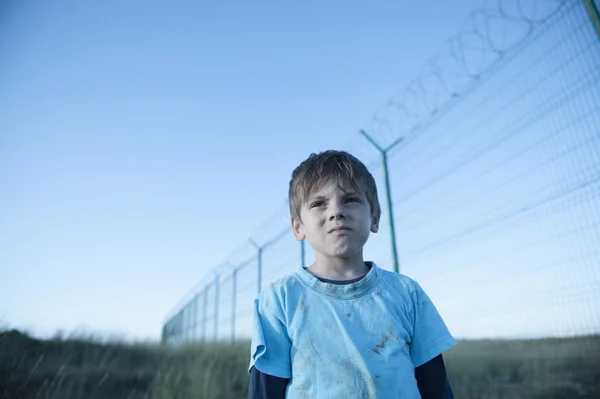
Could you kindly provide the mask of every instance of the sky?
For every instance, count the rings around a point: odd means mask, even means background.
[[[217,265],[285,201],[287,183],[295,165],[312,152],[339,147],[352,139],[379,103],[417,74],[422,64],[481,2],[421,4],[400,1],[300,3],[230,1],[216,3],[184,1],[167,5],[162,2],[26,2],[3,1],[0,13],[0,182],[3,193],[0,200],[0,272],[0,316],[7,323],[43,335],[78,329],[157,338],[165,314],[206,270]]]
[[[469,13],[486,3],[480,0],[418,3],[405,1],[255,2],[154,2],[21,2],[0,0],[0,270],[0,322],[46,337],[60,330],[123,335],[137,339],[158,339],[165,318],[186,292],[225,260],[245,257],[236,253],[251,237],[266,237],[274,231],[269,222],[274,217],[280,221],[292,169],[311,153],[352,144],[358,149],[369,145],[357,132],[367,127],[375,111],[423,70],[424,63],[441,48],[447,38],[456,33]],[[371,254],[385,252],[381,263],[390,268],[385,228],[370,247]],[[445,303],[445,293],[431,280],[432,297]],[[402,254],[423,244],[402,239]],[[414,179],[426,181],[428,171],[415,169]],[[414,259],[412,274],[419,277]],[[587,213],[597,218],[595,207]],[[460,330],[458,320],[449,324]]]

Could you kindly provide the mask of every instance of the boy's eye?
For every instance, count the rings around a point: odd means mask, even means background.
[[[357,198],[353,197],[352,198],[348,198],[347,201],[350,202],[354,201],[355,202],[359,202],[361,201]]]
[[[320,206],[324,203],[322,201],[318,201],[313,203],[312,203],[310,207],[311,208]]]

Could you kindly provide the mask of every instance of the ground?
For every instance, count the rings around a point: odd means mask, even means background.
[[[152,344],[102,343],[90,338],[38,340],[16,330],[0,332],[0,399],[33,398],[137,399],[141,398],[156,399],[193,398],[244,399],[247,387],[248,342],[209,344],[198,343],[175,348]],[[499,340],[461,341],[444,355],[456,399],[525,399],[600,398],[600,335],[574,338],[533,340]]]

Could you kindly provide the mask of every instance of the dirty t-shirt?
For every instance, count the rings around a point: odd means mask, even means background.
[[[341,285],[321,281],[301,267],[288,277],[278,280],[265,289],[255,301],[255,323],[249,370],[254,366],[263,373],[291,380],[287,387],[286,398],[420,398],[414,369],[456,344],[432,302],[417,282],[406,276],[381,269],[372,262],[366,262],[371,267],[366,276],[356,283]]]

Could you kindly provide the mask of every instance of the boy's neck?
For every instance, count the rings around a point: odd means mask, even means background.
[[[333,280],[348,280],[360,277],[366,274],[369,270],[363,259],[362,254],[357,254],[357,256],[350,258],[332,258],[320,256],[317,252],[315,255],[315,262],[306,270],[317,277]]]

